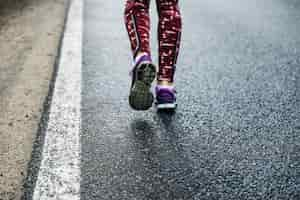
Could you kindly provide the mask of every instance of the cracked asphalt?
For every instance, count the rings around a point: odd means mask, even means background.
[[[161,200],[194,200],[263,199],[300,200],[300,14],[300,0],[251,0],[216,0],[180,1],[183,18],[183,37],[176,75],[179,108],[175,114],[157,113],[154,108],[146,112],[135,112],[128,106],[128,95],[130,83],[131,53],[123,19],[123,1],[85,0],[84,20],[82,106],[81,199]],[[157,19],[154,0],[151,11],[152,19],[152,49],[157,62],[156,27]]]

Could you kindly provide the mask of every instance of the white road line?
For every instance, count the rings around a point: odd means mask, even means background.
[[[83,0],[71,0],[70,10],[69,10],[65,33],[62,45],[60,61],[51,106],[48,127],[46,133],[41,165],[39,172],[37,181],[33,196],[33,200],[80,200],[80,133],[81,119],[80,115],[81,103],[81,80],[82,46],[82,28],[83,6]]]

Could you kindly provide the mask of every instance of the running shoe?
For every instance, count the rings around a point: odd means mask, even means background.
[[[154,100],[154,97],[151,91],[151,85],[156,75],[156,68],[152,63],[151,59],[149,55],[143,55],[137,60],[131,73],[132,77],[132,82],[129,97],[129,103],[132,108],[136,110],[145,110],[149,109],[152,105]]]
[[[177,106],[176,99],[176,92],[173,86],[167,86],[157,85],[156,88],[156,106],[158,110],[175,110]]]

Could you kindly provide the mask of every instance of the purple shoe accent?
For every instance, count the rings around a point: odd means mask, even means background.
[[[140,65],[142,63],[152,63],[151,55],[150,57],[148,54],[143,54],[145,55],[140,56],[137,61],[135,61],[133,69],[131,70],[129,74],[132,75],[133,71],[135,70],[136,66]]]
[[[160,85],[156,86],[156,103],[157,105],[164,104],[176,104],[176,92],[174,88],[175,87],[163,86],[158,86]]]
[[[147,54],[142,55],[136,62],[135,60],[135,66],[136,66],[143,62],[150,62],[151,64],[152,60],[151,57]]]

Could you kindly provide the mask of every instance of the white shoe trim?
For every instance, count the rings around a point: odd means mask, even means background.
[[[156,105],[157,109],[173,109],[177,107],[177,104],[175,103],[168,103],[164,104],[158,104]]]

